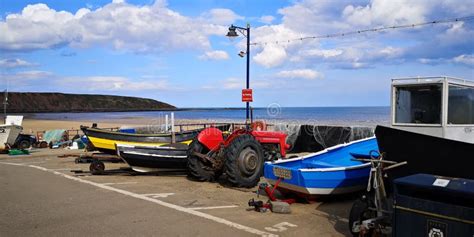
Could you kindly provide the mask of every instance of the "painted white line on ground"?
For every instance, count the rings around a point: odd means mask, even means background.
[[[17,163],[5,162],[0,162],[2,164],[10,165],[19,166],[25,166],[25,165],[21,163]]]
[[[297,225],[289,223],[290,222],[282,222],[277,224],[276,224],[271,227],[266,227],[264,228],[268,231],[281,232],[288,230],[288,227],[297,227]]]
[[[133,184],[137,184],[137,182],[118,182],[116,183],[100,183],[103,185],[120,185]]]
[[[72,176],[56,171],[50,170],[46,168],[34,165],[28,165],[25,167],[29,167],[58,175],[71,180],[101,188],[107,190],[115,192],[131,197],[147,201],[182,212],[189,214],[207,219],[212,221],[226,225],[230,227],[245,231],[254,234],[262,236],[274,237],[279,236],[274,234],[263,231],[246,226],[236,223],[232,222],[228,220],[190,209],[166,202],[148,197],[128,191],[116,188],[86,180]],[[11,165],[11,164],[4,162],[0,162],[0,163],[4,164]],[[17,165],[19,164],[12,164]]]
[[[27,162],[21,163],[25,165],[34,164],[42,164],[47,162],[43,161],[38,161],[36,162]]]
[[[189,208],[187,209],[194,210],[204,210],[215,209],[230,208],[234,208],[239,206],[233,205],[229,205],[227,206],[217,206],[203,207],[199,207]]]
[[[70,171],[71,169],[62,168],[58,168],[56,169],[51,169],[49,170],[58,171]]]
[[[141,195],[154,198],[165,198],[169,196],[176,194],[174,193],[155,193],[151,194],[141,194]]]
[[[38,161],[36,162],[0,162],[0,163],[10,165],[23,166],[31,164],[41,164],[46,162],[42,161]]]

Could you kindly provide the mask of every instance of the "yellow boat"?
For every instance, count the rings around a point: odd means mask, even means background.
[[[172,144],[172,133],[150,134],[145,134],[129,133],[114,131],[92,127],[81,126],[81,129],[95,148],[100,151],[111,154],[117,154],[116,149],[116,144],[135,146],[166,146],[170,145],[183,147],[189,145],[193,139],[202,129],[198,129],[175,133],[175,143]],[[226,125],[215,126],[221,129],[227,130],[231,126],[226,124]]]

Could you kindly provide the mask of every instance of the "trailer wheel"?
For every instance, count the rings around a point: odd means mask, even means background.
[[[248,134],[244,134],[234,139],[225,150],[225,155],[226,159],[225,164],[225,170],[229,181],[233,186],[250,188],[257,185],[263,173],[264,157],[261,144],[252,136]]]
[[[105,164],[101,161],[95,160],[90,164],[89,169],[92,175],[100,175],[104,174],[105,168]]]
[[[358,199],[354,202],[350,211],[349,218],[349,229],[352,235],[355,236],[372,236],[372,230],[370,230],[365,233],[360,233],[360,231],[354,231],[353,229],[354,223],[361,222],[368,219],[376,217],[376,213],[373,212],[375,211],[369,210],[369,206],[372,206],[371,200],[365,194],[364,196]]]
[[[18,145],[19,149],[27,149],[31,146],[31,142],[30,141],[25,139],[26,140],[21,140]]]
[[[194,151],[202,154],[206,154],[209,150],[200,143],[196,137],[188,147],[187,155],[187,159],[188,177],[189,178],[196,181],[215,181],[220,175],[223,171],[215,171],[212,169],[212,165],[202,161],[200,157],[193,155]]]

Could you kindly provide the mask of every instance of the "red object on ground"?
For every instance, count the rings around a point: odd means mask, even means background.
[[[242,89],[242,102],[253,102],[253,96],[252,89]]]
[[[269,186],[267,186],[265,187],[265,191],[267,195],[271,201],[278,201],[285,202],[289,204],[295,203],[297,201],[294,199],[289,199],[279,200],[275,197],[274,196],[274,192],[278,186],[279,184],[282,180],[282,178],[279,178],[275,184],[272,190],[271,188],[270,190]]]

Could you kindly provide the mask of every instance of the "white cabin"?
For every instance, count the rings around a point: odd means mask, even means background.
[[[456,78],[446,77],[417,77],[415,78],[402,78],[392,79],[391,104],[391,124],[393,128],[434,136],[471,143],[474,143],[474,81],[470,81]]]

